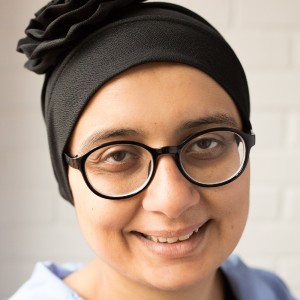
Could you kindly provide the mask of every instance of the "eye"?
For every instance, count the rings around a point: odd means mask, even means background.
[[[182,154],[186,160],[192,162],[190,163],[202,160],[210,160],[215,159],[221,155],[226,151],[226,141],[222,135],[218,133],[214,133],[210,134],[207,134],[199,136],[192,140],[187,144],[183,150]]]
[[[110,154],[104,158],[104,161],[106,161],[110,163],[121,162],[127,160],[125,159],[130,159],[132,157],[132,153],[131,153],[124,151],[117,151]]]
[[[102,172],[111,173],[132,172],[137,169],[139,169],[144,162],[147,151],[140,147],[134,145],[124,144],[118,144],[116,145],[108,146],[97,150],[91,153],[87,159],[85,165],[87,171],[93,173],[104,173]]]
[[[191,148],[194,150],[197,150],[197,148],[202,149],[210,149],[218,146],[219,144],[219,142],[213,139],[208,138],[204,138],[199,140],[194,143]]]
[[[140,155],[140,152],[138,147],[127,145],[113,145],[115,146],[111,146],[99,149],[99,150],[94,152],[89,158],[89,161],[94,163],[97,164],[114,164],[118,165],[128,163],[139,159]]]
[[[131,162],[135,161],[139,159],[139,155],[136,153],[125,151],[115,151],[103,157],[101,160],[102,163],[117,164],[127,164]]]

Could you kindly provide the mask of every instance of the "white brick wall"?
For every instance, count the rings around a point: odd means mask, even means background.
[[[300,282],[298,273],[300,268],[300,0],[186,0],[177,2],[196,10],[219,29],[234,48],[244,65],[249,79],[252,99],[252,121],[257,138],[257,144],[252,153],[252,170],[251,209],[248,226],[236,252],[251,264],[276,271],[287,283],[298,298],[300,298]],[[76,261],[86,261],[92,256],[79,232],[72,207],[59,198],[48,155],[44,126],[40,111],[39,97],[42,78],[23,69],[24,58],[15,52],[16,42],[33,13],[44,4],[45,0],[17,1],[0,1],[0,35],[2,39],[0,46],[0,100],[0,154],[1,158],[0,189],[1,204],[0,215],[0,299],[10,294],[29,276],[35,262],[39,260]]]

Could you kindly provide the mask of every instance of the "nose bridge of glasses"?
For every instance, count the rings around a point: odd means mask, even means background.
[[[160,155],[164,155],[169,154],[174,155],[179,153],[179,150],[177,146],[166,146],[158,149],[156,149],[156,152],[157,156]]]

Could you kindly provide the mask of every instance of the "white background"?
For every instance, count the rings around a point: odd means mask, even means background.
[[[218,28],[233,47],[244,65],[249,81],[252,99],[252,122],[257,138],[257,143],[251,155],[252,165],[252,181],[251,210],[248,225],[237,251],[248,264],[274,270],[283,278],[300,300],[300,87],[300,0],[190,0],[177,2],[195,10]],[[81,236],[76,222],[72,206],[62,200],[58,194],[50,163],[44,126],[40,110],[39,98],[43,78],[25,70],[22,66],[26,58],[15,52],[17,40],[24,36],[23,32],[34,12],[46,3],[42,0],[19,1],[15,0],[0,1],[0,142],[0,285],[0,299],[9,295],[28,278],[35,263],[40,260],[52,260],[61,262],[78,261],[86,261],[93,256]]]

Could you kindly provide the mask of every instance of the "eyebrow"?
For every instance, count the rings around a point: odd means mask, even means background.
[[[180,125],[179,130],[185,130],[192,129],[207,125],[217,125],[229,127],[237,129],[239,127],[238,124],[234,118],[226,114],[222,113],[215,113],[217,114],[210,115],[206,117],[202,117],[198,119],[187,121]]]
[[[139,130],[128,128],[122,128],[118,129],[99,130],[90,135],[86,140],[84,140],[80,146],[79,150],[80,152],[84,152],[85,150],[90,149],[94,146],[99,144],[105,140],[111,138],[118,138],[131,137],[144,135],[144,132],[143,132]]]
[[[90,135],[87,139],[82,142],[79,149],[78,149],[80,153],[84,153],[95,146],[101,144],[106,140],[112,138],[116,138],[137,137],[145,136],[145,132],[141,130],[137,129],[127,128],[120,128],[116,129],[108,129],[100,130],[96,131]],[[193,120],[189,120],[179,125],[179,127],[175,129],[177,133],[180,132],[193,129],[200,128],[207,125],[217,125],[229,127],[234,128],[238,128],[238,125],[234,118],[226,114],[220,113],[215,114]]]

